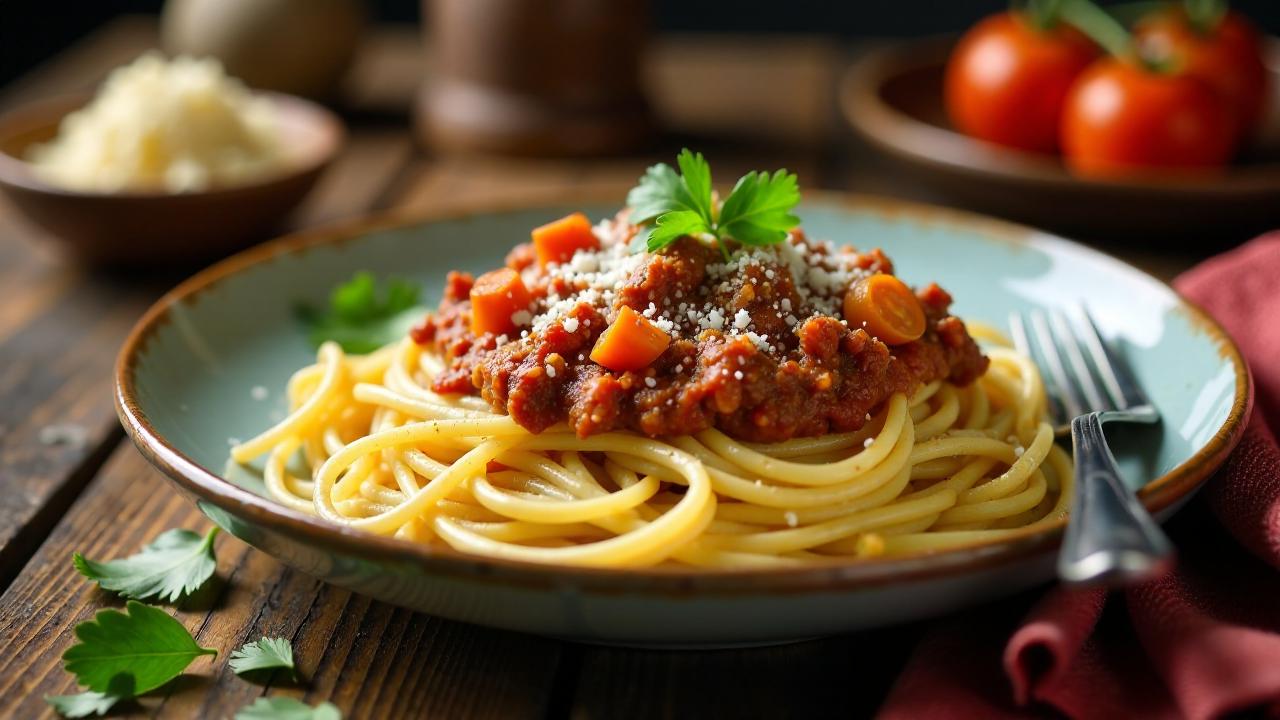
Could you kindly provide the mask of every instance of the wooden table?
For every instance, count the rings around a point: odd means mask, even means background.
[[[187,676],[133,706],[132,714],[165,717],[227,717],[262,693],[332,701],[352,717],[490,717],[809,716],[834,709],[847,716],[870,715],[882,699],[921,628],[915,626],[765,649],[710,652],[663,652],[593,647],[470,626],[409,612],[322,584],[223,534],[217,545],[221,592],[211,608],[183,608],[176,613],[200,642],[221,652],[219,662],[196,661]],[[72,551],[103,559],[132,554],[165,528],[205,529],[209,522],[126,442],[112,407],[110,370],[124,335],[147,306],[180,278],[177,274],[102,275],[79,268],[61,258],[54,243],[0,204],[0,590],[0,716],[33,717],[50,713],[41,696],[77,692],[73,677],[61,669],[60,654],[73,643],[72,628],[101,608],[121,605],[72,570]],[[682,143],[704,150],[723,177],[752,168],[789,167],[808,185],[933,199],[899,180],[852,139],[834,110],[835,84],[852,51],[824,40],[794,37],[679,37],[657,41],[647,68],[656,110],[671,135],[652,156],[586,161],[526,160],[462,160],[424,155],[409,136],[409,107],[422,71],[420,44],[411,28],[371,32],[342,100],[351,136],[340,159],[288,225],[297,228],[387,209],[411,211],[466,201],[509,198],[608,186],[625,189],[654,158],[670,158]],[[0,93],[0,110],[35,97],[85,88],[156,41],[152,22],[129,17],[108,26]],[[299,686],[263,688],[235,677],[222,661],[232,649],[264,635],[291,638],[306,682]],[[1160,255],[1129,248],[1119,253],[1165,278],[1192,264],[1198,257]]]

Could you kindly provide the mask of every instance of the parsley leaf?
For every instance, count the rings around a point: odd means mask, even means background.
[[[242,674],[265,670],[287,669],[296,680],[297,673],[291,646],[287,640],[280,638],[263,638],[257,641],[249,643],[234,651],[229,660],[230,667],[236,674]]]
[[[682,236],[700,234],[706,232],[705,222],[695,211],[679,210],[666,213],[658,217],[653,224],[640,230],[632,241],[631,248],[633,252],[648,249],[652,251],[670,244]]]
[[[216,562],[213,546],[219,528],[215,527],[203,536],[185,529],[172,529],[160,535],[139,553],[129,557],[102,562],[87,559],[78,552],[73,555],[73,564],[82,575],[97,582],[102,588],[129,598],[140,599],[157,596],[162,600],[174,602],[193,593],[212,577],[216,569]]]
[[[631,209],[631,221],[642,226],[631,244],[631,250],[656,252],[685,236],[712,236],[728,259],[727,241],[732,240],[744,245],[765,245],[783,242],[788,231],[799,224],[799,219],[791,212],[801,199],[796,174],[781,170],[772,173],[752,171],[740,179],[717,213],[714,198],[710,167],[702,155],[683,149],[677,159],[680,175],[667,164],[651,166],[628,195],[627,202]]]
[[[341,720],[342,714],[338,708],[331,703],[325,702],[313,707],[293,698],[287,697],[259,697],[253,704],[240,709],[235,716],[235,720]]]
[[[317,347],[329,340],[337,342],[346,352],[360,354],[368,353],[400,338],[420,319],[427,309],[419,304],[420,287],[398,278],[389,278],[381,295],[373,274],[367,271],[361,271],[332,291],[327,309],[321,310],[308,306],[299,306],[297,314],[308,329],[309,340]]]
[[[101,716],[111,709],[121,698],[103,693],[89,691],[73,695],[57,696],[45,696],[45,701],[60,715],[67,718],[83,718],[92,715]]]
[[[111,679],[106,692],[87,691],[75,695],[57,696],[45,696],[45,701],[60,715],[67,718],[81,718],[93,715],[101,716],[110,710],[119,702],[135,696],[133,676],[128,674],[118,674]]]
[[[92,620],[79,623],[73,631],[80,642],[63,653],[64,668],[75,675],[79,683],[96,692],[112,694],[112,687],[120,688],[117,676],[126,675],[132,677],[132,695],[142,694],[163,685],[179,675],[196,658],[202,655],[217,655],[217,650],[198,646],[184,626],[163,610],[131,600],[126,605],[127,614],[114,610],[101,610]]]
[[[772,175],[752,171],[740,179],[722,206],[719,221],[721,231],[744,245],[764,245],[782,242],[786,238],[787,231],[799,225],[799,218],[790,212],[801,201],[796,175],[779,169]]]
[[[684,185],[687,189],[694,210],[709,223],[714,223],[711,171],[709,166],[701,153],[693,154],[686,148],[680,154],[677,159]]]
[[[630,220],[635,223],[647,222],[662,214],[682,209],[691,210],[693,206],[687,205],[682,206],[678,203],[677,196],[685,191],[682,187],[682,180],[672,167],[663,162],[647,169],[645,174],[640,180],[638,185],[629,192],[626,201],[631,210]]]

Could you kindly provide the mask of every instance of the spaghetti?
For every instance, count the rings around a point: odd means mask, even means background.
[[[1001,344],[994,330],[974,329],[989,342],[990,367],[975,382],[962,387],[940,379],[888,398],[859,430],[767,443],[741,442],[714,428],[659,439],[621,429],[581,437],[563,422],[534,434],[477,396],[433,392],[432,383],[448,366],[438,353],[408,338],[367,355],[347,355],[333,342],[320,347],[317,362],[296,372],[287,386],[291,412],[283,421],[232,449],[232,459],[243,464],[265,455],[264,480],[271,496],[284,505],[348,527],[484,556],[538,563],[601,567],[639,567],[666,563],[725,568],[790,566],[936,551],[1000,539],[1057,521],[1066,515],[1071,489],[1072,466],[1045,419],[1045,391],[1033,361]],[[290,471],[298,457],[310,473]]]

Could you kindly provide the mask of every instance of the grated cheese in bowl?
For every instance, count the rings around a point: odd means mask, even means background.
[[[178,57],[168,61],[154,52],[112,72],[94,99],[85,107],[64,117],[55,140],[31,148],[27,158],[43,180],[66,188],[99,192],[156,191],[175,193],[197,192],[214,187],[242,184],[277,171],[287,162],[271,101],[254,95],[241,82],[226,75],[217,60]]]

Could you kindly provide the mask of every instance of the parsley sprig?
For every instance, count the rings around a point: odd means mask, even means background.
[[[105,715],[118,705],[167,686],[201,655],[217,656],[217,649],[200,646],[181,622],[164,610],[130,599],[123,611],[103,609],[73,629],[78,642],[63,653],[63,666],[85,690],[74,695],[44,696],[47,703],[63,718],[80,718]],[[215,572],[214,540],[218,531],[216,527],[203,536],[187,530],[170,530],[160,535],[135,556],[96,563],[75,552],[73,559],[76,569],[106,589],[130,598],[155,597],[177,601],[202,588]],[[299,679],[292,648],[286,639],[264,637],[234,650],[228,664],[233,672],[246,678],[269,679],[274,671],[286,671],[295,682]],[[262,698],[236,712],[236,720],[341,720],[343,714],[331,702],[311,706],[289,697]]]
[[[630,245],[634,253],[643,250],[656,252],[685,236],[692,236],[716,243],[727,261],[730,254],[727,242],[734,241],[742,245],[761,246],[782,242],[789,231],[800,223],[792,211],[801,198],[796,175],[781,168],[773,173],[752,171],[740,178],[729,195],[718,208],[715,201],[710,167],[701,153],[694,153],[685,147],[677,158],[679,173],[669,165],[662,163],[650,167],[627,196],[627,203],[631,208],[631,221],[643,227]]]
[[[299,306],[296,312],[307,328],[310,341],[316,348],[326,341],[336,341],[346,352],[358,354],[370,353],[386,344],[399,339],[427,312],[427,308],[419,304],[420,287],[400,279],[390,277],[380,291],[373,273],[359,270],[350,280],[339,285],[332,291],[327,308],[319,309],[309,306]]]
[[[84,576],[95,581],[105,590],[115,592],[125,597],[140,600],[155,597],[167,602],[177,602],[197,591],[212,577],[216,569],[216,561],[213,546],[219,528],[215,527],[203,536],[185,529],[173,529],[161,534],[139,553],[132,556],[103,562],[88,559],[78,552],[73,555],[74,566]]]
[[[75,634],[79,642],[63,654],[64,665],[88,691],[78,695],[45,697],[47,701],[65,717],[80,717],[104,713],[117,703],[163,686],[176,677],[197,657],[217,654],[216,650],[199,646],[182,624],[163,610],[129,600],[124,613],[114,610],[100,610],[92,620],[76,625]]]
[[[288,697],[258,697],[253,704],[239,710],[235,715],[235,720],[341,720],[342,714],[336,706],[328,702],[323,702],[316,706],[310,706],[294,698]]]
[[[276,670],[287,670],[294,680],[298,679],[297,672],[292,649],[288,641],[282,638],[272,638],[264,637],[257,641],[248,643],[233,652],[228,664],[237,675],[250,676],[257,673],[268,674]]]

